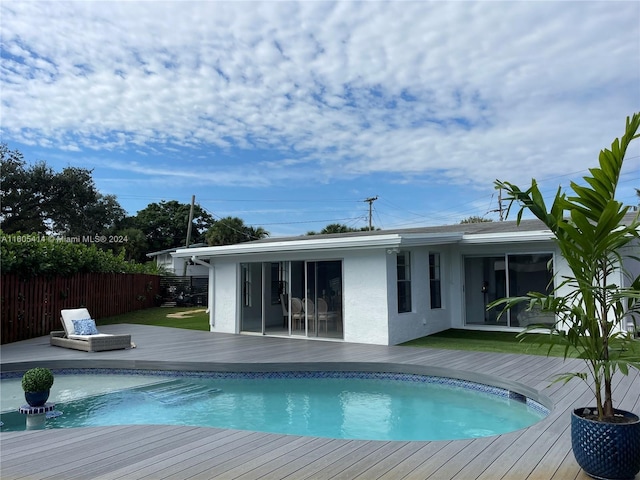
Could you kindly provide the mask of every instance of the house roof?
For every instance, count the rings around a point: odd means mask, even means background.
[[[524,219],[519,224],[515,221],[471,223],[398,229],[350,232],[346,233],[307,235],[287,237],[267,238],[250,242],[222,246],[179,249],[171,255],[178,257],[188,257],[205,258],[266,253],[374,248],[383,248],[392,249],[411,246],[438,245],[458,243],[468,244],[551,241],[553,236],[543,223],[536,219]],[[639,214],[631,211],[624,219],[629,222]]]
[[[183,249],[185,247],[174,247],[172,248],[166,249],[159,251],[148,253],[145,255],[150,258],[164,254],[165,254],[174,252],[179,249]],[[205,246],[208,244],[202,243],[196,243],[198,244],[193,244],[186,248],[196,248]]]
[[[172,255],[176,257],[197,257],[204,258],[247,254],[339,249],[386,248],[390,249],[410,246],[461,243],[549,240],[552,236],[539,220],[523,220],[518,226],[515,221],[501,222],[489,222],[384,230],[350,232],[346,233],[310,235],[287,237],[267,238],[255,241],[223,246],[179,249]]]

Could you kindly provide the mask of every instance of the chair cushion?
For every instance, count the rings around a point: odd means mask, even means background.
[[[87,308],[79,308],[75,309],[65,309],[61,310],[61,318],[64,329],[67,336],[75,333],[74,330],[73,320],[90,319],[91,315]]]
[[[99,334],[94,320],[90,318],[85,319],[73,320],[74,332],[75,335],[94,335]]]
[[[87,341],[91,338],[111,337],[115,336],[111,334],[99,333],[100,334],[90,335],[80,335],[72,334],[68,336],[69,339],[76,340],[80,340]]]

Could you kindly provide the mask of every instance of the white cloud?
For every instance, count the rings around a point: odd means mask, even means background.
[[[622,131],[624,117],[640,106],[640,4],[633,2],[242,2],[3,2],[2,132],[5,138],[75,150],[81,148],[142,151],[179,146],[209,147],[218,157],[231,147],[275,152],[253,181],[279,182],[289,175],[311,175],[321,168],[325,177],[388,172],[400,179],[418,175],[461,184],[489,184],[497,177],[518,181],[579,171],[594,163],[594,153]],[[206,178],[229,185],[242,176],[237,158],[228,158],[230,174],[213,173]]]

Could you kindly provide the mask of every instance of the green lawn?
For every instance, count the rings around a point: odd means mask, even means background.
[[[126,323],[170,327],[196,330],[209,331],[209,316],[203,307],[158,307],[134,311],[123,315],[99,319],[96,324],[102,325]],[[180,318],[167,317],[170,315],[184,313]]]
[[[410,341],[403,344],[408,346],[471,351],[481,351],[503,353],[514,353],[540,355],[546,355],[549,350],[548,335],[528,335],[521,341],[516,337],[516,333],[450,329],[442,332]],[[551,352],[552,356],[563,356],[563,350],[555,345]]]
[[[503,353],[513,353],[539,355],[545,355],[549,352],[548,343],[549,339],[548,335],[538,335],[530,334],[525,336],[523,342],[516,338],[516,333],[463,330],[451,329],[439,333],[407,342],[402,345],[418,347]],[[101,325],[125,323],[149,325],[209,331],[208,316],[203,307],[182,307],[162,308],[158,307],[131,312],[123,315],[100,319],[97,323]],[[549,354],[553,356],[563,356],[563,349],[555,345]],[[640,357],[640,340],[635,340],[632,346],[636,355]],[[184,312],[180,318],[173,318],[167,316],[178,314]]]
[[[562,357],[564,353],[564,348],[555,345],[549,352],[549,345],[550,339],[548,335],[540,334],[528,334],[521,339],[516,337],[516,333],[463,330],[451,329],[442,332],[410,341],[402,345],[430,348],[437,348],[459,350],[495,352],[500,353],[515,353],[537,355],[546,355]],[[635,355],[640,356],[640,340],[634,340],[631,345]],[[576,357],[570,351],[569,357]]]

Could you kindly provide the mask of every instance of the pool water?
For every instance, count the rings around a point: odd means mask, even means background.
[[[61,402],[52,399],[62,415],[46,420],[46,428],[61,428],[134,424],[192,425],[331,438],[377,440],[446,440],[490,436],[525,428],[545,417],[548,411],[541,405],[504,390],[452,379],[400,374],[371,374],[356,372],[285,372],[276,374],[202,374],[190,376],[145,376],[142,384]],[[14,411],[2,414],[3,431],[25,429],[24,415]],[[56,383],[64,384],[66,376],[76,381],[91,382],[91,375],[56,375]],[[123,375],[112,375],[112,385],[122,383]]]

